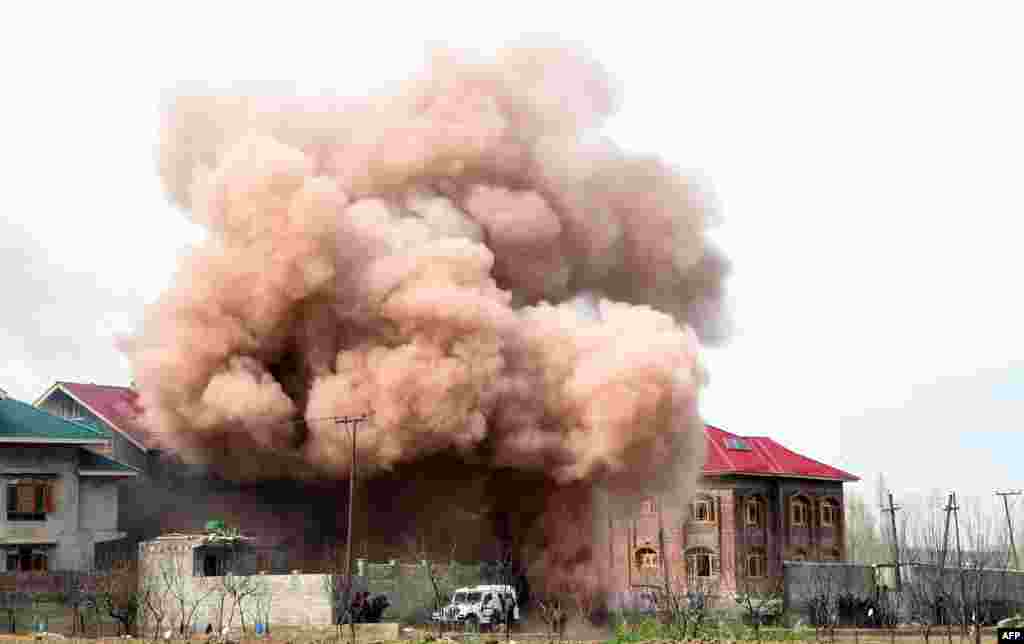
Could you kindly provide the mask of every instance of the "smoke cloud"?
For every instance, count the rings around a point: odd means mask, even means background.
[[[672,490],[672,498],[687,499],[703,459],[704,438],[696,402],[702,379],[698,345],[721,336],[721,299],[726,260],[704,237],[711,220],[699,190],[663,159],[627,155],[599,133],[619,100],[607,72],[584,52],[557,44],[509,47],[490,57],[455,51],[434,52],[422,70],[390,93],[346,100],[209,93],[177,96],[166,109],[159,152],[160,171],[170,199],[209,231],[208,241],[182,262],[172,286],[148,311],[137,333],[124,343],[150,427],[189,460],[206,464],[238,480],[346,478],[352,468],[348,434],[330,418],[373,412],[359,432],[357,456],[361,475],[386,477],[448,454],[474,472],[520,472],[545,482],[535,524],[544,576],[575,575],[587,561],[596,494],[627,509],[638,496]]]

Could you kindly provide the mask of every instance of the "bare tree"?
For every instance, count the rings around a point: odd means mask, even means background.
[[[740,574],[737,578],[737,591],[735,595],[735,600],[740,606],[753,627],[757,641],[761,642],[761,635],[760,628],[767,619],[776,616],[781,613],[784,588],[783,577],[779,575],[772,577],[766,576],[766,570],[749,571],[749,564],[740,564]]]
[[[453,537],[446,547],[447,566],[442,570],[437,564],[434,551],[429,546],[426,538],[422,536],[406,536],[406,549],[413,560],[420,562],[431,588],[433,599],[434,611],[440,612],[447,604],[455,589],[456,582],[455,575],[455,557],[457,544]],[[438,624],[438,636],[443,635],[446,622],[444,615],[439,615]]]
[[[195,616],[199,610],[216,591],[216,585],[208,583],[193,583],[191,560],[181,556],[172,556],[161,563],[161,573],[174,607],[174,616],[178,618],[177,631],[182,638],[190,633]]]
[[[846,544],[846,554],[849,561],[866,564],[878,564],[888,560],[888,552],[879,531],[876,517],[862,495],[854,491],[846,491],[844,495],[844,532]]]
[[[838,622],[838,598],[842,590],[838,573],[838,567],[826,564],[809,564],[809,594],[807,600],[807,608],[811,622],[815,629],[815,639],[820,642],[823,634],[828,635],[830,640],[834,642],[834,636],[835,628]]]
[[[552,642],[556,634],[560,643],[564,639],[568,618],[568,612],[566,606],[567,602],[556,594],[536,601],[541,618],[548,627],[548,632],[552,640]]]
[[[981,499],[967,499],[963,505],[964,510],[960,524],[964,540],[966,555],[964,559],[963,579],[964,593],[964,611],[976,644],[981,643],[981,625],[991,621],[990,611],[999,591],[1001,576],[996,571],[1005,560],[1006,546],[1006,536],[999,528],[998,516],[992,507],[986,508]]]
[[[109,570],[97,577],[95,596],[98,607],[120,624],[121,635],[132,634],[140,611],[139,578],[137,561],[133,557],[118,558],[110,565]]]
[[[146,623],[152,627],[153,641],[157,640],[168,614],[170,591],[160,562],[155,568],[151,567],[139,572],[142,576],[140,583],[141,602],[144,612]]]
[[[246,605],[250,597],[256,594],[260,589],[254,576],[236,574],[229,570],[220,578],[223,589],[232,602],[228,617],[228,629],[232,626],[235,611],[239,614],[243,636],[246,632]]]
[[[270,634],[270,619],[274,596],[273,589],[269,581],[264,577],[258,577],[255,583],[256,588],[253,595],[254,603],[255,618],[258,623],[262,623],[267,634]]]

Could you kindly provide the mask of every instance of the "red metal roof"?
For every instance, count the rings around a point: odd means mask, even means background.
[[[820,479],[850,482],[861,480],[856,476],[797,453],[766,437],[743,437],[710,425],[706,425],[707,450],[703,473],[707,475],[741,474]],[[750,450],[729,449],[727,439],[737,439],[747,445]]]
[[[104,385],[58,381],[58,385],[68,393],[114,427],[114,428],[148,449],[156,447],[153,439],[138,420],[143,410],[138,400],[138,393],[129,387]]]

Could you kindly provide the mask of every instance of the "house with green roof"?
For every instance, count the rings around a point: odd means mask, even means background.
[[[139,474],[136,469],[96,452],[109,441],[97,428],[65,419],[5,395],[0,395],[0,553],[0,569],[9,572],[41,572],[61,570],[86,570],[93,567],[97,545],[121,539],[125,535],[118,531],[118,488],[120,482],[133,479]]]

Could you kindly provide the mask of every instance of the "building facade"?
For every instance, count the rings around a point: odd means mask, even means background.
[[[93,567],[96,545],[118,540],[124,535],[117,530],[119,482],[135,478],[137,471],[93,451],[106,443],[90,426],[68,421],[9,397],[0,399],[0,527],[1,569],[6,572],[36,572],[87,570]]]
[[[766,437],[741,437],[712,426],[706,426],[707,457],[694,499],[646,498],[631,518],[609,520],[605,536],[607,551],[599,553],[611,576],[612,586],[627,594],[664,582],[666,573],[677,588],[702,588],[725,594],[777,583],[783,575],[782,561],[843,561],[845,557],[843,482],[857,481],[857,477],[787,449]]]

